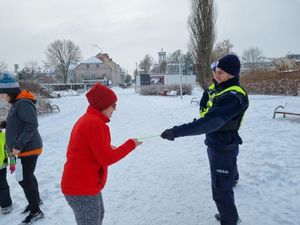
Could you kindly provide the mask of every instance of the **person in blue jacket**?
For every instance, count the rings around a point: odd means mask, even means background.
[[[215,82],[208,89],[202,100],[202,106],[200,109],[200,118],[189,123],[183,124],[166,130],[162,132],[161,137],[174,142],[175,138],[187,136],[206,134],[205,144],[207,145],[207,149],[210,166],[211,178],[211,185],[213,197],[219,213],[214,216],[219,220],[221,225],[237,225],[240,221],[234,199],[234,193],[233,189],[236,172],[236,162],[240,144],[242,144],[242,140],[238,133],[244,114],[249,104],[247,92],[240,86],[239,78],[240,72],[240,60],[235,54],[227,54],[218,61],[211,65]]]

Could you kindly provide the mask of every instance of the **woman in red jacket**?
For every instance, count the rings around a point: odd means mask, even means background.
[[[70,139],[67,152],[67,159],[64,168],[61,185],[62,191],[68,203],[74,212],[77,225],[101,225],[104,215],[104,209],[101,191],[105,185],[107,177],[108,166],[120,160],[142,143],[134,139],[129,139],[123,144],[116,148],[111,145],[111,141],[109,127],[105,124],[110,121],[111,116],[116,109],[116,105],[117,97],[115,93],[107,87],[97,83],[91,89],[86,95],[89,103],[87,111],[76,123],[73,128]]]

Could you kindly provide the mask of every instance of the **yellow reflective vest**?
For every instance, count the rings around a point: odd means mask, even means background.
[[[7,155],[5,149],[5,133],[6,132],[2,131],[0,133],[0,169],[3,165],[4,161],[7,157]]]
[[[208,90],[208,94],[209,98],[207,102],[206,107],[201,109],[200,112],[200,118],[203,118],[213,106],[215,98],[220,96],[225,93],[232,91],[239,93],[245,96],[248,94],[241,88],[242,87],[236,85],[232,86],[229,87],[219,92],[218,93],[215,89],[215,84],[213,84],[209,86]]]

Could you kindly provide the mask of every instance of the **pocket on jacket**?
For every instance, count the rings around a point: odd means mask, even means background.
[[[233,186],[233,180],[232,171],[230,171],[226,169],[216,169],[215,174],[215,187],[224,191],[231,191]]]

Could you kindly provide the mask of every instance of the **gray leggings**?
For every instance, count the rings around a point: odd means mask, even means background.
[[[104,208],[102,196],[101,191],[98,195],[90,196],[73,196],[65,195],[65,197],[68,203],[72,209],[74,213],[77,224],[78,225],[102,225],[102,223],[104,216]]]

